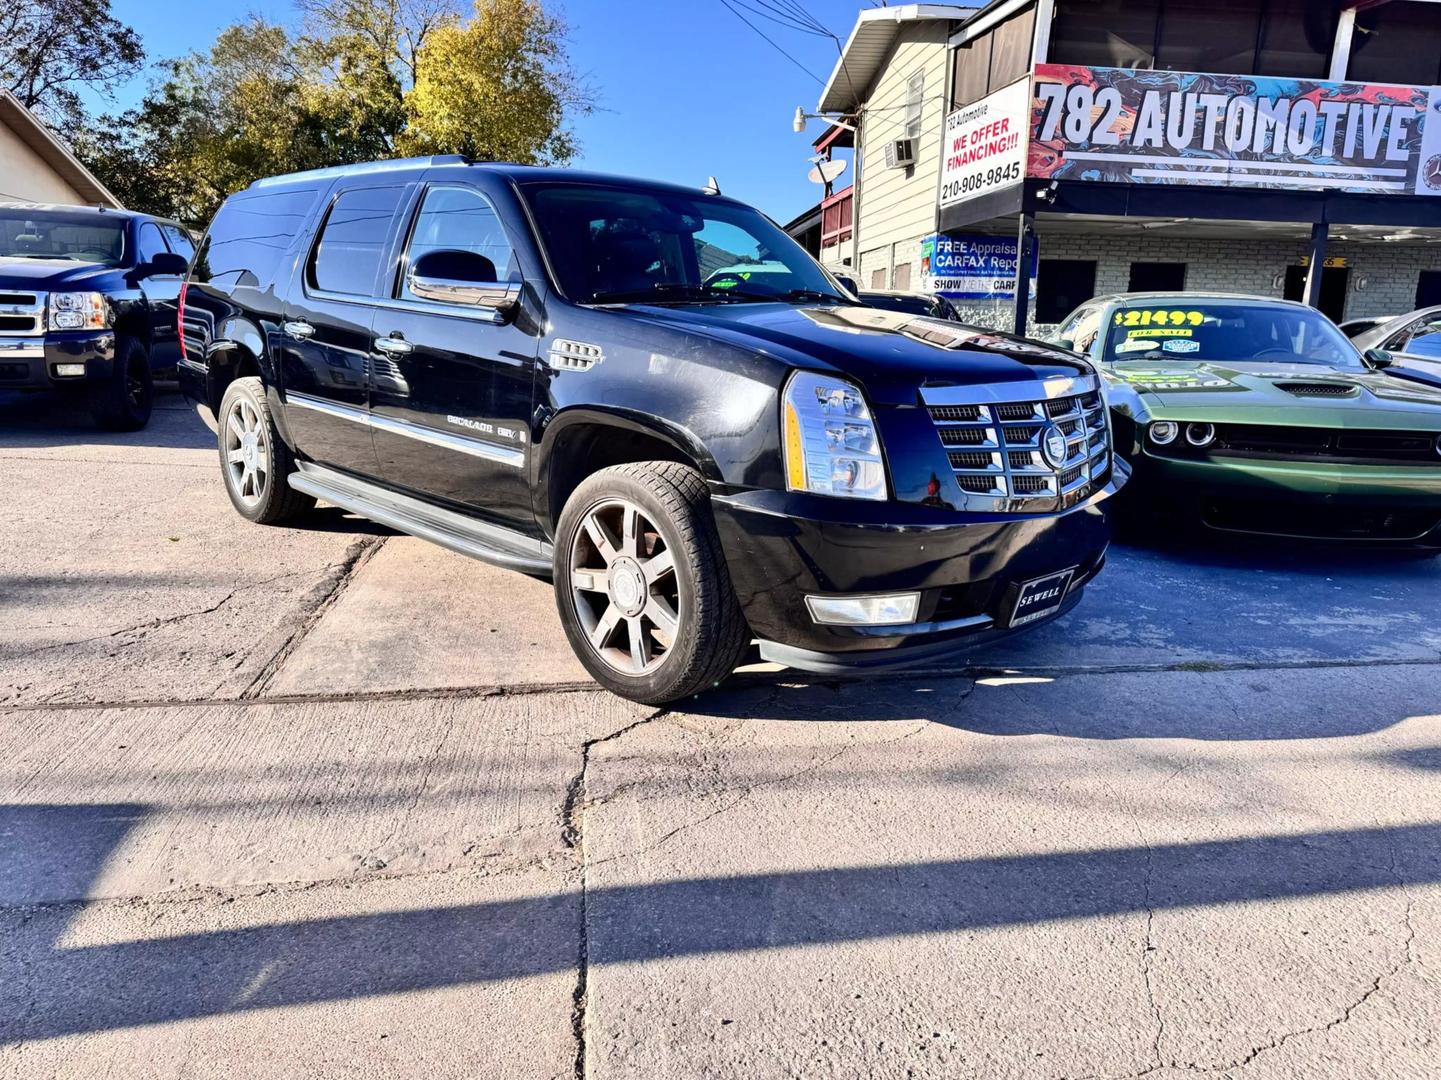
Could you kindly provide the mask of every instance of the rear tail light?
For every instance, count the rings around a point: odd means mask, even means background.
[[[179,290],[177,308],[177,327],[180,355],[182,360],[188,359],[186,350],[184,324],[185,306],[188,287],[188,282],[182,282]]]

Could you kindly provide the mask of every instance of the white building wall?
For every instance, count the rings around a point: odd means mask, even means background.
[[[919,245],[922,238],[934,231],[946,88],[947,24],[942,20],[905,24],[866,104],[862,130],[859,213],[857,223],[860,253],[859,280],[863,288],[873,287],[875,271],[881,271],[880,288],[895,287],[897,266],[910,265],[910,288],[919,288]],[[920,132],[915,165],[909,168],[886,169],[884,148],[888,141],[905,137],[908,82],[917,70],[924,72]]]
[[[1132,262],[1182,262],[1187,264],[1186,289],[1243,293],[1278,298],[1283,296],[1286,267],[1301,264],[1308,249],[1308,243],[1261,239],[1168,237],[1164,228],[1145,234],[1126,232],[1050,235],[1040,234],[1040,259],[1096,260],[1096,294],[1127,291]],[[1422,270],[1441,271],[1441,244],[1331,242],[1326,254],[1346,258],[1350,271],[1344,318],[1403,313],[1413,309],[1419,275]],[[1010,329],[1013,305],[1009,301],[972,304],[962,309],[964,320],[1000,329]],[[1029,330],[1045,329],[1034,322],[1034,303]]]

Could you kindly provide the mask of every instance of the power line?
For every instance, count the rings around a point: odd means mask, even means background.
[[[824,85],[823,81],[752,22],[729,0],[719,0],[722,4],[754,32],[769,44],[792,64],[805,73],[818,84]]]
[[[732,0],[736,3],[762,18],[788,29],[818,37],[827,35],[783,9],[771,0],[752,0],[751,4],[743,0]]]

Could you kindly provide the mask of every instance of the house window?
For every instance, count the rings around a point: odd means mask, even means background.
[[[1420,271],[1415,299],[1415,307],[1420,308],[1441,305],[1441,271]]]
[[[1397,2],[1359,12],[1347,74],[1348,79],[1359,81],[1429,85],[1441,83],[1441,14],[1432,4],[1413,2]]]
[[[885,288],[885,279],[886,271],[882,268],[878,268],[872,271],[870,284],[870,288],[874,290],[881,290]]]
[[[1043,324],[1058,323],[1074,310],[1094,296],[1097,262],[1092,260],[1041,259],[1037,278],[1036,309],[1036,322]]]
[[[917,138],[921,135],[924,86],[924,71],[917,71],[909,77],[907,88],[905,134],[907,138]]]
[[[1178,262],[1133,262],[1130,267],[1128,292],[1181,291],[1185,289],[1186,264]]]
[[[893,274],[893,287],[898,290],[909,290],[911,286],[911,264],[908,262],[897,265],[894,269]]]

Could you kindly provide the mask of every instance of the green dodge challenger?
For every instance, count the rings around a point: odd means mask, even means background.
[[[1441,389],[1405,377],[1382,352],[1360,353],[1328,319],[1301,303],[1220,294],[1155,293],[1106,295],[1087,302],[1062,322],[1053,340],[1088,355],[1105,377],[1116,449],[1134,465],[1131,498],[1151,510],[1223,532],[1391,544],[1441,549]]]

